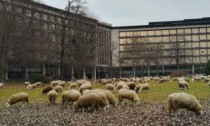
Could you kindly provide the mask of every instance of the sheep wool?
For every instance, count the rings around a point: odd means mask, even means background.
[[[85,89],[87,89],[91,90],[92,89],[92,85],[90,84],[82,84],[79,89],[79,92],[82,94]]]
[[[50,104],[54,104],[55,106],[57,95],[59,94],[54,90],[52,90],[47,93],[48,99]]]
[[[68,102],[74,102],[78,100],[81,95],[79,91],[75,90],[67,90],[69,91],[64,91],[62,94],[62,104],[65,105],[63,104],[68,104]]]
[[[51,88],[53,87],[47,86],[49,87],[45,87],[42,91],[42,94],[46,94],[53,89]]]
[[[28,94],[24,92],[20,92],[22,93],[18,93],[11,96],[6,104],[7,108],[8,107],[11,105],[15,104],[19,102],[21,102],[25,103],[25,102],[29,103],[29,101]]]
[[[147,83],[143,83],[145,84],[141,84],[140,87],[139,91],[137,92],[141,93],[143,90],[147,90],[148,92],[149,88],[149,84]]]
[[[122,99],[127,99],[131,101],[132,101],[132,104],[134,102],[139,103],[139,98],[135,91],[126,89],[120,89],[118,92],[119,102],[122,102],[124,100]]]
[[[195,96],[185,93],[172,93],[174,94],[170,94],[168,97],[168,107],[169,114],[170,116],[172,110],[174,113],[179,109],[184,108],[190,111],[192,111],[196,113],[197,114],[202,114],[202,107],[198,100],[197,100]]]
[[[53,89],[57,92],[62,92],[63,87],[59,85],[58,85]]]
[[[109,90],[116,90],[115,86],[112,84],[106,84],[106,89]]]

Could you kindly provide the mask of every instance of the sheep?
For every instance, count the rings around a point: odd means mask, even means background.
[[[29,103],[29,101],[28,94],[24,92],[20,92],[22,93],[18,93],[11,96],[6,104],[6,107],[11,107],[9,106],[17,103],[20,102],[26,103],[25,102]]]
[[[137,92],[141,93],[143,90],[147,90],[148,92],[149,88],[149,84],[147,83],[143,83],[145,84],[141,84],[140,87],[139,91]]]
[[[59,81],[57,84],[57,86],[60,86],[65,87],[65,81]]]
[[[42,82],[37,82],[32,85],[36,85],[37,87],[42,85]]]
[[[30,85],[32,83],[28,82],[23,83],[26,85]]]
[[[100,99],[99,104],[100,106],[104,107],[104,111],[106,108],[109,108],[109,102],[106,96],[102,91],[96,90],[92,90],[86,89],[85,91],[84,89],[83,95],[90,93],[94,93],[97,94],[97,95]]]
[[[69,91],[64,91],[62,94],[62,103],[63,105],[68,103],[69,102],[74,102],[78,100],[81,95],[79,91],[75,90],[67,90]]]
[[[28,85],[26,89],[31,90],[31,89],[35,89],[37,86],[37,84],[30,84],[32,85]]]
[[[139,104],[139,98],[135,91],[126,89],[120,89],[118,92],[119,97],[118,95],[119,101],[120,102],[124,101],[123,100],[123,99],[127,99],[132,101],[132,105],[134,101],[135,102],[138,104]]]
[[[121,86],[123,87],[121,88],[125,89],[129,89],[128,85],[125,84]]]
[[[63,82],[60,80],[54,80],[50,82],[51,87],[56,86],[59,82]]]
[[[81,96],[77,101],[73,103],[73,107],[75,110],[81,108],[83,108],[83,112],[84,112],[84,108],[91,107],[94,109],[94,113],[98,108],[99,106],[99,102],[101,101],[99,97],[96,93],[88,93],[86,94]]]
[[[4,83],[0,83],[0,89],[1,89],[5,88]]]
[[[160,79],[159,80],[159,85],[161,83],[168,82],[170,80],[166,78],[162,78]]]
[[[53,89],[57,92],[62,92],[62,88],[64,87],[58,85]]]
[[[45,87],[42,91],[42,94],[46,94],[53,89],[51,88],[53,87],[47,86],[49,87]]]
[[[185,93],[172,93],[174,94],[170,94],[168,97],[168,107],[169,114],[170,116],[172,110],[175,114],[176,110],[183,108],[187,109],[187,110],[195,112],[197,114],[202,114],[202,107],[198,100],[197,100],[195,96]]]
[[[179,81],[178,84],[179,84],[179,88],[182,89],[186,88],[189,89],[189,86],[188,81],[187,83],[184,79],[183,81]]]
[[[130,90],[134,90],[136,85],[132,82],[128,82],[127,81],[126,86],[127,84]]]
[[[106,97],[109,102],[109,104],[111,104],[115,106],[116,108],[117,104],[117,99],[116,98],[110,91],[102,89],[95,89],[93,90],[99,91],[104,93]]]
[[[139,91],[141,84],[137,84],[134,89],[135,92],[137,93]]]
[[[112,84],[106,84],[106,89],[109,90],[116,90],[115,86]]]
[[[71,83],[68,88],[69,89],[76,88],[77,86],[77,84],[75,83]]]
[[[88,89],[92,90],[90,89],[92,89],[92,85],[90,84],[82,84],[79,89],[79,91],[82,95],[83,91],[83,90]]]
[[[56,102],[56,100],[58,93],[54,90],[52,90],[47,93],[47,94],[49,102],[49,104],[54,104],[55,106]]]
[[[124,84],[126,84],[126,82],[122,81],[120,81],[114,85],[117,85],[115,86],[117,90],[121,89]]]

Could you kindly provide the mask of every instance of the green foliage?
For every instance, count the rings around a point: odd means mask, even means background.
[[[181,70],[177,71],[174,71],[171,73],[171,77],[178,77],[187,76],[189,74],[187,72],[183,71],[179,71]]]
[[[41,74],[35,74],[33,75],[29,78],[32,83],[38,82],[39,81],[45,83],[45,84],[50,82],[52,80],[50,78],[45,76]]]
[[[205,74],[208,75],[210,74],[210,60],[209,60],[205,67]]]

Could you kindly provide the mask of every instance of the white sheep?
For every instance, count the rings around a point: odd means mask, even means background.
[[[176,112],[176,110],[184,108],[190,111],[192,111],[196,113],[197,114],[202,114],[202,107],[198,100],[197,100],[195,96],[185,93],[172,93],[174,94],[170,94],[168,97],[168,107],[169,114],[170,116],[172,110],[175,114]]]
[[[81,95],[79,91],[75,90],[67,90],[69,91],[64,91],[62,94],[62,103],[63,105],[68,103],[69,102],[74,102],[78,100]]]
[[[143,83],[145,84],[141,84],[140,87],[139,91],[137,92],[141,93],[143,90],[147,90],[148,92],[149,88],[149,84],[147,83]]]
[[[96,95],[100,98],[99,105],[103,107],[104,107],[104,111],[106,108],[109,108],[109,102],[106,96],[102,91],[96,90],[91,90],[87,89],[83,91],[83,95],[85,95],[89,93],[93,93],[98,94]]]
[[[127,99],[132,101],[132,105],[134,101],[135,102],[138,104],[139,104],[139,98],[135,91],[126,89],[120,89],[118,92],[119,102],[122,102],[124,100],[122,99]]]
[[[73,108],[76,109],[83,108],[83,112],[84,112],[84,108],[91,107],[94,109],[94,112],[97,110],[100,105],[99,104],[101,100],[99,96],[95,93],[88,93],[86,94],[81,96],[77,101],[73,103]]]
[[[55,90],[52,90],[47,93],[48,99],[50,104],[54,104],[55,106],[56,102],[56,101],[58,94]]]
[[[1,89],[5,88],[4,83],[0,83],[0,89]]]
[[[112,84],[106,84],[106,88],[109,90],[116,90],[115,86]]]
[[[32,83],[28,82],[23,83],[26,85],[30,85]]]
[[[59,81],[57,84],[57,86],[60,86],[65,87],[65,81]]]
[[[83,90],[88,89],[92,90],[90,89],[92,89],[92,85],[90,84],[82,84],[79,89],[79,91],[82,95],[83,91]]]
[[[8,106],[18,103],[16,102],[21,102],[25,103],[25,102],[29,103],[29,101],[28,94],[24,92],[20,92],[22,93],[18,93],[11,96],[6,104],[6,107],[10,107]]]
[[[37,86],[37,84],[32,84],[28,85],[26,89],[31,90],[31,89],[35,89]]]
[[[115,106],[116,108],[117,104],[117,100],[115,96],[109,91],[104,89],[95,89],[93,90],[99,91],[105,94],[106,97],[109,102],[109,104],[111,104]]]
[[[185,88],[189,89],[189,85],[188,82],[187,82],[184,80],[178,82],[179,86],[180,89],[184,89]]]
[[[53,89],[57,92],[62,92],[63,87],[59,85],[58,85]]]
[[[77,86],[77,84],[75,83],[70,83],[68,87],[68,89],[76,88]]]

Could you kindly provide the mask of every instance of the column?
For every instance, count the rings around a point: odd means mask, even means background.
[[[45,67],[45,63],[43,63],[43,73],[44,77],[46,74]]]
[[[150,76],[150,68],[148,66],[148,76]]]
[[[164,69],[164,65],[162,68],[162,73],[164,74],[165,73]]]

